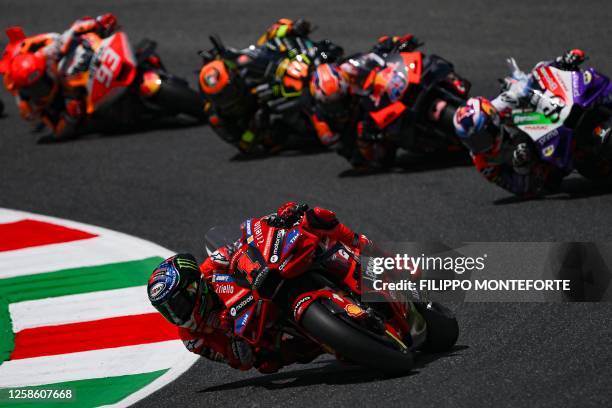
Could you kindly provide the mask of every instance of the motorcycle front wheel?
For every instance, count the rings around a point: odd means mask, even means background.
[[[408,372],[412,368],[414,361],[412,352],[392,339],[369,331],[364,327],[349,323],[339,315],[334,313],[322,304],[318,302],[313,302],[304,313],[300,323],[315,340],[343,357],[357,364],[377,370],[386,374],[396,375]]]

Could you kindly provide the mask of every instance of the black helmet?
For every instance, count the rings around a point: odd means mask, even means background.
[[[163,261],[153,272],[149,279],[147,288],[149,300],[156,309],[171,323],[180,326],[184,325],[190,321],[199,299],[201,299],[199,309],[202,313],[206,310],[208,287],[200,272],[195,258],[190,254],[178,254]]]

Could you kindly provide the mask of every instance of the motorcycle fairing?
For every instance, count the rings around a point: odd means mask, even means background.
[[[574,103],[584,108],[588,107],[592,104],[607,91],[610,84],[609,78],[601,74],[592,68],[585,69],[587,70],[574,72],[572,74],[573,91]]]
[[[571,150],[573,135],[573,131],[564,125],[565,121],[570,115],[574,101],[574,73],[560,70],[550,66],[543,65],[536,68],[531,72],[543,91],[540,96],[538,104],[533,108],[513,110],[512,115],[512,120],[516,127],[529,136],[536,146],[538,156],[543,160],[563,169],[571,169]]]
[[[349,317],[359,319],[367,316],[364,310],[352,301],[330,290],[323,289],[307,292],[306,292],[296,298],[291,307],[294,320],[299,323],[304,313],[307,309],[315,300],[324,299],[339,307],[333,311],[341,313],[346,313]]]
[[[122,32],[117,32],[102,41],[99,48],[96,52],[92,59],[89,70],[90,74],[87,86],[88,93],[87,102],[87,112],[90,114],[115,100],[125,92],[134,79],[137,73],[137,63],[130,45],[126,34]]]

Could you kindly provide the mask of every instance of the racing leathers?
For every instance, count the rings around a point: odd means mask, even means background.
[[[86,115],[85,99],[86,91],[82,83],[77,86],[71,86],[71,79],[87,73],[90,61],[94,53],[88,34],[92,33],[101,38],[107,37],[113,33],[116,26],[116,17],[109,13],[94,18],[90,17],[84,17],[74,22],[68,30],[61,34],[49,34],[50,41],[39,51],[46,59],[47,75],[54,83],[55,89],[51,97],[43,101],[34,99],[24,100],[17,91],[16,96],[21,115],[26,119],[40,120],[51,130],[55,139],[67,139],[75,136]]]
[[[313,343],[295,338],[280,337],[269,342],[268,347],[256,351],[244,340],[234,334],[233,329],[234,325],[229,311],[214,293],[213,301],[208,303],[211,309],[202,314],[197,311],[200,305],[196,305],[191,321],[179,328],[179,334],[188,350],[214,361],[228,363],[231,367],[246,371],[253,367],[264,373],[274,372],[286,365],[297,362],[307,363],[322,353],[321,349]],[[287,227],[299,224],[310,233],[349,244],[358,243],[363,246],[368,245],[369,241],[365,236],[356,234],[347,226],[339,222],[332,211],[317,207],[311,209],[304,205],[289,202],[280,207],[276,213],[261,218],[260,221]],[[217,249],[200,265],[200,271],[212,292],[219,293],[224,289],[222,277],[234,274],[234,256],[242,245],[247,245],[245,234],[234,243]],[[200,317],[206,315],[205,321]]]
[[[508,61],[515,66],[513,79],[507,79],[502,93],[490,102],[497,111],[501,120],[500,135],[491,149],[480,153],[472,154],[473,161],[477,169],[486,179],[519,196],[527,198],[544,193],[558,190],[562,177],[559,170],[544,163],[538,162],[529,142],[513,127],[503,125],[511,120],[513,109],[547,103],[546,99],[540,97],[538,92],[532,92],[533,87],[537,87],[536,80],[532,73],[526,74],[519,71],[514,64],[513,59]],[[584,51],[577,49],[573,49],[552,61],[541,62],[535,66],[552,66],[562,70],[573,71],[578,71],[580,65],[585,59]],[[603,104],[612,105],[611,94],[603,95]],[[541,111],[554,113],[554,107],[549,108],[540,106]],[[505,144],[509,139],[512,143],[510,148]],[[608,141],[602,138],[601,145]]]
[[[237,51],[227,60],[235,60],[235,65],[228,68],[228,75],[237,77],[235,81],[231,81],[223,92],[206,107],[210,123],[217,134],[224,140],[238,147],[241,152],[249,154],[258,154],[273,153],[287,147],[298,148],[302,144],[309,144],[314,138],[313,131],[303,110],[303,96],[311,63],[317,59],[318,48],[330,45],[325,40],[315,44],[307,37],[310,30],[310,24],[303,20],[294,21],[286,19],[281,19],[272,25],[260,38],[256,45]]]

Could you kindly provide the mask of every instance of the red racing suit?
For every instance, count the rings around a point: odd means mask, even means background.
[[[255,355],[249,344],[233,334],[233,321],[229,314],[229,310],[213,295],[213,308],[204,319],[195,312],[199,308],[199,303],[195,306],[193,315],[197,318],[187,327],[179,327],[179,334],[188,350],[214,361],[227,363],[234,368],[245,370],[255,367],[260,371],[266,373],[274,372],[286,365],[298,362],[309,362],[323,352],[311,343],[306,344],[296,339],[281,339],[279,350],[273,350],[269,353]],[[276,213],[261,219],[271,222],[287,222],[293,225],[299,224],[308,231],[320,237],[327,237],[351,245],[358,243],[365,246],[370,242],[365,236],[355,234],[352,229],[339,222],[334,212],[318,207],[301,211],[297,203],[289,202],[280,207]],[[242,239],[232,244],[221,247],[211,254],[200,266],[200,270],[212,292],[221,291],[222,282],[215,282],[212,277],[216,274],[232,274],[231,265],[233,256],[241,245],[246,245]]]
[[[111,12],[94,18],[86,16],[74,22],[69,29],[60,35],[50,34],[51,41],[45,47],[38,51],[47,58],[47,72],[49,77],[56,81],[57,90],[53,96],[42,104],[37,101],[30,101],[22,100],[17,93],[17,103],[22,116],[26,119],[40,119],[53,133],[56,138],[68,138],[74,136],[79,126],[86,114],[84,99],[84,90],[68,90],[64,85],[64,77],[87,71],[93,54],[93,50],[83,35],[90,33],[94,33],[103,38],[107,37],[113,33],[117,23],[116,17]],[[62,60],[67,54],[76,53],[72,64],[66,67],[62,67]]]

